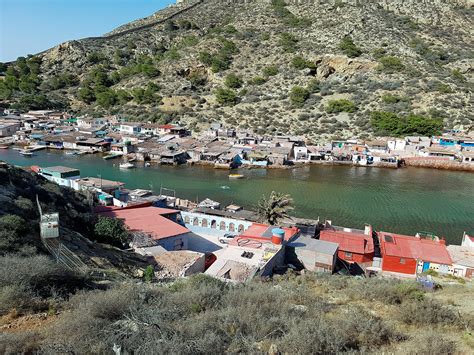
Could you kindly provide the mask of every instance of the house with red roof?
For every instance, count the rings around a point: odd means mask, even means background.
[[[320,240],[335,243],[339,245],[338,250],[338,257],[341,259],[351,263],[363,264],[372,263],[374,256],[374,244],[370,228],[366,234],[361,231],[348,231],[332,229],[323,229],[320,233]]]
[[[133,248],[143,248],[161,246],[169,251],[188,249],[188,240],[192,232],[180,223],[181,217],[179,211],[171,209],[145,206],[140,208],[113,208],[97,213],[101,216],[116,218],[123,220],[128,230],[133,236]]]
[[[446,247],[444,240],[435,240],[384,232],[378,232],[382,257],[382,263],[381,267],[383,272],[391,272],[400,274],[413,275],[431,270],[441,273],[453,273],[452,260]]]
[[[247,239],[259,241],[264,242],[271,242],[274,234],[273,231],[276,227],[265,224],[257,223],[252,223],[252,225],[240,234],[235,240],[243,240]],[[286,242],[290,241],[299,234],[299,229],[295,227],[289,228],[277,228],[282,232],[284,232],[283,239]]]

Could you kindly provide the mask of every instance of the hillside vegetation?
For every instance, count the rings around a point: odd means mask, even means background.
[[[460,1],[439,2],[399,1],[330,2],[240,1],[201,0],[162,10],[149,17],[120,27],[106,36],[67,42],[38,55],[19,59],[14,63],[0,67],[5,76],[0,83],[0,98],[4,103],[23,109],[53,107],[65,107],[81,113],[101,114],[112,113],[133,120],[148,120],[159,122],[179,121],[198,131],[211,122],[223,122],[234,126],[253,129],[259,133],[287,133],[304,134],[313,139],[336,136],[365,136],[385,133],[397,135],[400,130],[388,131],[371,118],[373,111],[405,120],[413,117],[425,127],[456,127],[473,125],[471,93],[473,81],[473,11],[468,2]]]
[[[409,282],[351,278],[338,276],[308,274],[304,276],[288,276],[270,281],[255,281],[242,285],[235,286],[201,275],[169,284],[120,284],[104,290],[82,291],[61,302],[57,298],[49,299],[51,310],[39,320],[10,313],[1,319],[10,325],[0,336],[0,350],[4,353],[34,352],[49,353],[109,353],[115,346],[125,353],[148,354],[264,353],[279,354],[316,354],[349,352],[356,353],[437,354],[471,353],[474,349],[474,338],[472,334],[473,313],[451,299],[449,304],[441,297],[446,294],[467,299],[472,290],[462,286],[454,286],[433,294],[424,293],[418,286]]]

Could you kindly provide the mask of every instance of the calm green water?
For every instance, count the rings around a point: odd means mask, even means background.
[[[251,209],[262,195],[275,191],[291,194],[295,201],[295,215],[307,218],[331,219],[334,224],[361,228],[366,223],[371,223],[376,229],[409,234],[413,234],[419,231],[430,231],[446,237],[450,243],[460,243],[464,230],[474,234],[474,173],[440,171],[429,169],[407,168],[399,170],[356,167],[314,166],[288,170],[241,170],[247,178],[240,180],[228,180],[228,171],[196,166],[169,167],[165,166],[122,170],[118,168],[119,159],[104,161],[100,155],[68,156],[61,152],[41,151],[31,158],[23,157],[15,150],[0,150],[0,159],[16,165],[24,166],[35,165],[45,166],[62,165],[79,168],[82,176],[96,176],[101,173],[103,178],[125,182],[128,188],[144,188],[159,191],[160,186],[175,189],[178,196],[194,200],[208,197],[226,203],[235,203]]]

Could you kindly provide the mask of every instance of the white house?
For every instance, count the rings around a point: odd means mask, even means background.
[[[401,151],[405,150],[406,144],[407,144],[406,140],[402,139],[392,139],[387,141],[388,149],[391,151]]]
[[[120,133],[125,134],[132,134],[132,135],[141,133],[142,124],[140,123],[126,122],[120,124],[119,129]]]

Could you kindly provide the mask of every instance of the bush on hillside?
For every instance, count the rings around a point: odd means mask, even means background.
[[[294,86],[291,90],[289,95],[290,101],[294,106],[298,107],[302,107],[310,95],[310,92],[305,88],[298,86]]]
[[[362,53],[362,50],[355,45],[352,39],[349,35],[347,35],[340,41],[339,45],[339,49],[346,55],[351,58],[359,57]]]
[[[238,102],[238,98],[236,94],[233,90],[224,88],[219,88],[215,90],[215,94],[217,102],[222,105],[234,105]]]
[[[378,70],[390,74],[390,73],[394,73],[402,71],[405,67],[400,58],[393,56],[385,56],[380,58],[379,59],[379,63]]]
[[[97,240],[103,243],[106,243],[120,247],[124,247],[130,239],[130,235],[126,229],[124,222],[120,219],[100,216],[95,224],[94,229]]]
[[[0,315],[3,315],[14,309],[19,313],[44,311],[48,309],[52,301],[59,301],[67,298],[69,294],[79,288],[85,287],[85,281],[84,277],[75,273],[64,269],[51,260],[49,257],[40,255],[25,257],[12,254],[0,257]]]
[[[336,113],[345,112],[352,113],[356,111],[357,110],[357,106],[351,101],[346,99],[339,99],[337,100],[330,100],[327,105],[325,109],[327,113]]]
[[[274,76],[278,74],[279,72],[279,70],[277,66],[273,65],[269,66],[268,66],[263,69],[263,74],[267,77]]]
[[[440,134],[443,127],[443,123],[442,119],[435,119],[417,115],[399,116],[396,113],[376,111],[371,113],[371,124],[379,134],[384,135],[402,136],[413,135],[419,135],[428,136]]]
[[[307,60],[301,56],[294,56],[292,60],[292,66],[297,69],[300,70],[308,68],[311,69],[316,69],[316,67],[315,63],[312,62]]]
[[[224,82],[227,87],[232,89],[239,88],[242,86],[243,82],[243,80],[238,76],[233,73],[231,73],[227,75]]]
[[[278,43],[282,48],[285,52],[292,52],[296,51],[298,42],[298,39],[293,35],[289,33],[281,33],[280,38]]]

